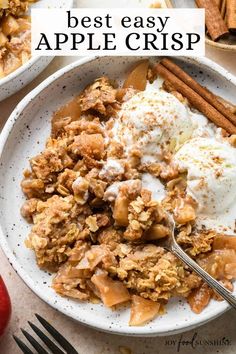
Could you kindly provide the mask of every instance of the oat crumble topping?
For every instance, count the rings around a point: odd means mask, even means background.
[[[165,210],[173,213],[177,226],[177,241],[194,259],[210,273],[229,287],[236,274],[232,264],[236,264],[235,240],[218,234],[212,230],[198,230],[195,226],[197,205],[195,200],[186,193],[186,175],[174,165],[170,154],[163,150],[161,160],[148,162],[142,161],[142,150],[140,146],[127,154],[126,146],[113,138],[114,125],[122,105],[134,97],[136,91],[129,88],[119,88],[105,76],[96,80],[70,102],[55,113],[52,119],[52,129],[44,150],[30,160],[30,170],[26,170],[21,186],[27,198],[21,210],[22,215],[33,224],[25,245],[33,250],[40,268],[52,270],[56,273],[52,285],[55,291],[61,295],[83,300],[96,302],[100,300],[108,307],[131,301],[131,314],[130,325],[139,325],[145,323],[164,311],[164,306],[172,296],[181,296],[186,298],[194,312],[200,313],[214,295],[201,279],[172,254],[158,245],[158,240],[168,236],[170,231],[167,226]],[[160,179],[166,190],[166,196],[160,201],[153,200],[151,191],[142,186],[142,173],[147,173]],[[214,163],[219,163],[219,157],[214,157]]]

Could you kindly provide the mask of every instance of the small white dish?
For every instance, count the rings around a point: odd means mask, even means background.
[[[21,89],[29,83],[46,68],[53,59],[53,57],[33,57],[23,65],[13,72],[0,80],[0,101],[1,101],[15,93]],[[73,0],[40,0],[30,7],[39,8],[71,8],[73,5]]]
[[[77,94],[88,84],[104,74],[114,79],[122,80],[130,69],[132,65],[140,59],[139,57],[101,57],[99,58],[85,58],[71,64],[55,73],[43,82],[22,100],[11,115],[5,126],[0,138],[0,163],[1,167],[0,182],[0,196],[1,200],[0,219],[1,228],[0,235],[0,244],[13,267],[25,282],[40,298],[59,311],[82,323],[101,330],[124,335],[143,336],[155,336],[170,335],[192,329],[207,322],[220,315],[230,307],[225,301],[219,302],[212,301],[201,314],[197,315],[193,313],[187,303],[178,299],[171,300],[167,307],[167,313],[143,327],[128,327],[129,309],[121,309],[117,311],[112,311],[99,304],[98,305],[76,301],[58,296],[51,287],[52,276],[45,272],[40,270],[36,264],[34,253],[25,247],[24,243],[31,226],[20,216],[20,208],[25,198],[20,187],[23,170],[29,166],[28,159],[41,151],[50,132],[50,119],[54,111]],[[215,63],[205,58],[199,59],[179,58],[178,60],[191,75],[196,76],[201,83],[217,94],[235,103],[236,78]]]

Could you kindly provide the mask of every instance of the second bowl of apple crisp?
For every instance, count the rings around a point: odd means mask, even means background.
[[[56,3],[52,0],[14,0],[10,1],[6,0],[1,0],[0,3],[1,8],[0,9],[0,101],[10,96],[21,89],[30,82],[47,67],[50,62],[52,61],[53,57],[31,57],[31,26],[30,11],[31,7],[39,8],[58,7],[72,7],[74,0],[66,1],[61,0]]]

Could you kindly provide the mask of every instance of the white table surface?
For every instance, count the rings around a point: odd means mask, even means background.
[[[178,342],[191,341],[195,333],[194,348],[189,344],[180,344],[179,353],[187,354],[194,353],[215,354],[236,354],[236,314],[234,310],[229,311],[217,319],[195,330],[187,332],[182,335],[177,335],[169,337],[146,338],[133,338],[102,333],[86,327],[74,322],[68,318],[51,308],[37,297],[23,282],[14,271],[0,249],[0,272],[3,277],[10,292],[13,308],[12,319],[7,332],[0,343],[0,354],[16,354],[20,353],[13,341],[12,334],[21,336],[20,327],[29,329],[27,322],[28,320],[36,322],[34,318],[34,313],[36,312],[42,315],[54,324],[57,329],[62,331],[67,338],[74,344],[80,354],[160,354],[170,354],[178,352]],[[78,58],[72,57],[62,57],[55,59],[43,73],[29,85],[13,96],[0,103],[0,128],[1,130],[10,114],[20,100],[43,80],[55,71]],[[236,54],[216,50],[211,48],[207,48],[206,56],[223,66],[236,76]],[[210,345],[211,341],[215,341],[215,345]],[[201,342],[198,346],[197,343]]]

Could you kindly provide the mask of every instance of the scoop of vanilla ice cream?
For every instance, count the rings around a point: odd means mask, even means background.
[[[166,191],[164,186],[158,178],[154,176],[149,173],[143,173],[142,176],[142,188],[149,190],[152,194],[152,199],[156,201],[160,201],[164,199],[166,196]]]
[[[113,134],[114,138],[123,144],[127,153],[133,149],[141,149],[143,156],[143,162],[161,160],[163,149],[172,152],[192,136],[193,128],[193,124],[186,106],[179,101],[175,96],[164,91],[156,89],[140,92],[123,104],[119,116],[114,125],[113,130]]]
[[[198,213],[203,214],[207,217],[211,216],[222,215],[226,213],[230,214],[230,211],[235,202],[236,194],[236,149],[231,146],[227,141],[218,141],[214,138],[204,138],[198,137],[190,140],[183,145],[175,155],[174,160],[179,166],[180,170],[187,171],[187,193],[191,195],[198,203]],[[235,219],[235,213],[231,216]]]
[[[219,131],[217,130],[221,128],[218,128],[212,123],[203,115],[199,112],[194,111],[194,112],[189,109],[190,118],[191,118],[193,125],[194,128],[193,133],[191,138],[200,137],[215,137]],[[220,136],[220,131],[219,134]]]

